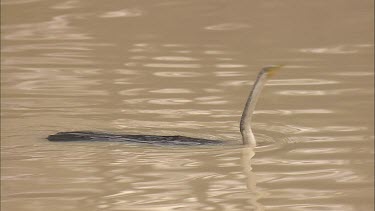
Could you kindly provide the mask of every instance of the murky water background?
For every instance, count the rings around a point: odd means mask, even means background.
[[[139,0],[135,1],[31,0],[2,0],[1,5],[2,43],[1,54],[2,121],[1,134],[1,210],[128,210],[328,210],[353,211],[374,209],[374,151],[373,120],[374,80],[373,1],[292,1],[195,1]],[[165,147],[123,143],[52,143],[44,139],[52,133],[73,130],[87,130],[135,134],[178,135],[225,140],[229,145],[205,147]],[[267,85],[258,104],[254,120],[254,131],[260,145],[254,152],[240,146],[239,120],[249,89],[261,67],[270,64],[287,64]]]

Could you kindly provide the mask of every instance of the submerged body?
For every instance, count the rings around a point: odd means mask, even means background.
[[[193,138],[181,136],[165,136],[143,135],[120,135],[103,133],[79,131],[73,132],[60,132],[56,134],[48,136],[48,141],[102,141],[121,142],[125,141],[129,142],[153,144],[166,145],[207,145],[220,144],[224,143],[223,141],[215,140]],[[280,68],[280,66],[270,66],[262,69],[259,73],[244,107],[240,123],[240,130],[242,137],[243,144],[253,147],[256,147],[256,141],[251,128],[251,122],[256,103],[260,96],[260,94],[268,78],[272,75],[274,71]]]
[[[164,145],[185,145],[189,146],[200,145],[213,145],[222,144],[225,142],[218,140],[214,140],[194,138],[182,136],[166,136],[144,135],[130,135],[112,134],[95,132],[83,131],[74,131],[72,132],[60,132],[53,135],[48,136],[48,141],[63,141],[67,142],[74,141],[94,141],[117,142],[130,142],[147,144]]]

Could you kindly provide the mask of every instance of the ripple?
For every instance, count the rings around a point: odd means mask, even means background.
[[[199,97],[195,98],[195,100],[202,101],[215,100],[222,99],[222,97],[218,96],[206,96],[204,97]]]
[[[304,155],[313,154],[328,154],[345,153],[349,153],[353,150],[350,148],[336,148],[338,147],[332,148],[326,147],[324,148],[314,148],[316,149],[308,148],[303,148],[291,150],[290,152],[294,154],[300,154]]]
[[[12,82],[14,82],[14,80],[26,80],[43,79],[50,80],[50,74],[58,74],[61,72],[70,72],[75,73],[79,75],[96,75],[100,74],[101,69],[81,68],[45,68],[37,67],[39,68],[25,67],[17,67],[18,71],[15,71],[11,73],[6,73],[11,77],[8,77],[13,79]],[[60,76],[59,79],[64,79],[64,78]],[[67,81],[71,78],[67,77]]]
[[[145,120],[123,119],[117,119],[113,121],[116,126],[120,128],[133,128],[139,130],[139,128],[142,128],[143,134],[147,134],[148,130],[154,135],[183,135],[191,137],[197,137],[199,134],[194,131],[190,133],[180,129],[193,129],[195,130],[210,129],[214,128],[219,131],[228,130],[228,126],[235,123],[232,121],[206,121],[208,122],[200,121],[173,121],[173,123],[170,121],[156,121],[152,119]],[[192,112],[197,112],[195,111],[182,109],[170,110],[172,113],[170,114],[166,113],[169,109],[160,110],[160,114],[165,114],[179,118]],[[213,136],[206,136],[208,135],[199,138],[218,139],[217,135]],[[195,115],[201,115],[200,113]],[[159,134],[155,134],[156,131]]]
[[[126,62],[128,63],[124,63],[124,66],[130,67],[134,67],[140,65],[138,63],[134,62]]]
[[[149,92],[156,93],[170,94],[179,93],[192,93],[192,91],[188,89],[180,89],[174,88],[176,89],[169,88],[167,89],[165,89],[153,90]]]
[[[139,73],[139,71],[126,69],[115,69],[115,73],[116,72],[120,74],[127,75],[138,75]]]
[[[161,109],[157,110],[139,110],[139,113],[150,114],[170,114],[183,116],[196,115],[211,115],[212,113],[212,111],[204,110],[184,109]]]
[[[221,31],[231,31],[238,30],[246,28],[251,28],[251,26],[247,24],[241,23],[223,23],[221,24],[213,25],[205,27],[206,30]]]
[[[354,126],[332,126],[316,127],[312,127],[296,125],[274,125],[270,125],[258,123],[257,122],[256,127],[267,131],[280,132],[284,134],[295,134],[312,133],[333,132],[346,132],[363,131],[368,130],[368,128],[359,126],[358,127]]]
[[[144,88],[136,88],[132,89],[129,89],[120,91],[119,93],[120,95],[131,96],[139,95],[139,94],[147,89]]]
[[[144,128],[158,128],[169,129],[185,128],[194,129],[199,129],[204,126],[203,125],[203,124],[197,122],[191,121],[184,121],[174,122],[172,125],[170,122],[160,121],[152,121],[146,120],[148,121],[135,120],[123,119],[119,119],[113,122],[119,127],[124,128],[136,128],[136,129],[141,127]]]
[[[75,99],[70,98],[66,97],[53,98],[51,97],[46,98],[40,97],[42,98],[5,98],[4,101],[5,101],[2,106],[5,111],[31,111],[39,109],[45,111],[53,108],[54,111],[58,111],[59,108],[73,108],[75,109],[79,107],[87,107],[91,108],[97,106],[98,106],[98,102],[80,102]]]
[[[271,184],[274,183],[279,183],[305,181],[310,181],[310,182],[318,180],[332,180],[337,181],[346,178],[354,176],[355,173],[349,170],[339,169],[325,169],[319,170],[316,169],[312,170],[308,170],[295,172],[295,171],[286,177],[277,178],[266,182]]]
[[[0,3],[3,5],[7,5],[20,4],[30,3],[34,2],[43,1],[41,0],[4,0]]]
[[[133,8],[135,9],[125,9],[114,11],[110,11],[103,14],[98,17],[105,18],[110,18],[127,17],[138,17],[143,15],[145,13],[142,10]]]
[[[222,100],[221,101],[222,97],[216,96],[207,96],[203,97],[199,97],[194,99],[197,101],[197,104],[208,105],[213,105],[226,104],[229,102],[226,100]],[[212,117],[223,117],[229,114],[222,114],[220,115],[215,115]],[[233,115],[228,115],[231,116]]]
[[[153,49],[141,48],[131,48],[133,49],[129,49],[128,51],[133,53],[142,52],[153,52],[154,50]]]
[[[155,72],[154,74],[155,76],[164,77],[179,77],[177,78],[182,77],[180,78],[189,77],[198,77],[203,75],[201,73],[191,72]]]
[[[189,64],[177,63],[173,64],[169,63],[149,63],[147,64],[143,64],[143,66],[148,67],[166,68],[199,68],[203,66],[199,64]]]
[[[267,139],[262,138],[262,135],[256,134],[256,139],[258,144],[254,150],[254,152],[259,153],[276,151],[281,149],[284,147],[285,143],[286,142],[276,141],[271,137],[267,137]]]
[[[271,81],[267,84],[270,85],[276,86],[293,85],[321,85],[332,84],[336,84],[340,83],[337,81],[318,79],[281,79],[279,80],[269,80]]]
[[[169,98],[167,99],[157,99],[149,100],[148,102],[152,104],[171,105],[178,105],[185,104],[191,102],[192,102],[192,100],[180,98]]]
[[[255,147],[255,152],[262,152],[278,150],[282,148],[285,143],[277,140],[273,137],[265,134],[260,133],[256,133],[255,136],[257,143],[258,143],[256,149]]]
[[[238,86],[249,85],[249,81],[245,80],[237,80],[233,81],[226,81],[219,84],[221,86]]]
[[[65,190],[62,192],[61,190],[57,190],[53,191],[54,190],[46,191],[40,191],[36,190],[31,192],[21,192],[12,194],[8,194],[7,197],[12,198],[31,199],[50,198],[48,199],[56,198],[60,199],[65,197],[70,196],[76,200],[80,200],[84,199],[83,195],[97,194],[101,192],[99,189],[93,188],[84,188],[78,189],[78,187],[75,191],[75,189]]]
[[[100,90],[88,89],[88,87],[99,83],[97,80],[86,80],[84,81],[75,77],[63,77],[57,78],[52,81],[50,79],[30,80],[20,82],[13,86],[14,89],[26,91],[30,94],[48,95],[52,93],[52,92],[46,92],[46,90],[53,90],[53,94],[53,95],[57,95],[61,96],[62,95],[71,96],[94,95],[105,95],[109,94],[104,90]]]
[[[344,49],[348,47],[347,46],[341,45],[333,47],[313,48],[307,48],[301,49],[298,51],[305,53],[322,54],[353,54],[358,52],[358,50],[352,50]]]
[[[221,100],[219,101],[213,101],[199,102],[196,104],[209,105],[221,105],[226,104],[229,102],[225,100]],[[221,116],[219,117],[223,117],[225,116]],[[216,117],[218,117],[217,115]]]
[[[65,51],[63,52],[53,52],[40,54],[47,57],[61,57],[65,58],[69,57],[78,58],[85,58],[92,57],[92,56],[85,52],[76,52],[70,51],[72,52]]]
[[[207,88],[203,89],[205,92],[210,93],[219,93],[224,91],[221,89],[214,89],[210,88]]]
[[[292,137],[294,136],[288,137],[288,143],[304,142],[305,143],[323,143],[338,142],[342,143],[347,142],[351,142],[362,141],[366,140],[366,136],[359,135],[357,136],[353,135],[355,136],[345,135],[347,136],[306,136]]]
[[[364,48],[373,48],[374,46],[374,44],[368,43],[364,43],[362,44],[358,44],[354,45],[355,47]]]
[[[70,0],[63,2],[55,5],[50,8],[57,9],[71,9],[80,7],[78,6],[80,2],[77,0]]]
[[[122,101],[126,104],[138,104],[146,102],[146,101],[150,99],[146,98],[136,98],[134,99],[135,98],[131,99],[124,100]],[[129,95],[133,95],[131,93],[131,91]],[[128,93],[123,94],[125,95]]]
[[[326,132],[324,131],[331,132],[349,132],[360,131],[364,131],[368,129],[367,127],[359,126],[327,126],[323,127],[319,130]]]
[[[271,210],[287,210],[304,211],[309,210],[313,211],[313,210],[317,211],[322,211],[339,210],[343,210],[354,211],[354,209],[350,206],[346,204],[330,204],[326,203],[322,205],[316,204],[300,204],[286,205],[278,204],[275,206],[266,206]],[[332,192],[328,194],[332,196],[335,195],[339,195],[340,193],[336,191],[332,191]],[[294,193],[295,189],[290,189],[289,191],[291,195]],[[323,192],[321,191],[313,191],[316,192]],[[281,194],[279,193],[273,193],[276,194]],[[311,189],[308,190],[311,191]]]
[[[359,71],[357,72],[346,72],[336,73],[336,75],[345,76],[370,76],[374,75],[374,72],[363,72]]]
[[[207,50],[203,52],[204,54],[211,55],[218,55],[227,54],[227,52],[226,51],[218,50]]]
[[[243,76],[244,74],[240,72],[236,71],[218,71],[214,73],[216,74],[215,75],[219,77],[232,77]]]
[[[214,58],[217,60],[222,61],[232,61],[235,59],[233,58],[223,57]]]
[[[260,123],[256,124],[257,128],[259,128],[268,131],[279,132],[285,134],[295,134],[308,133],[312,133],[320,131],[319,129],[313,127],[309,127],[296,125],[283,125],[281,126],[273,125],[259,124]]]
[[[287,115],[304,114],[325,114],[334,113],[334,111],[326,109],[297,109],[293,110],[259,110],[254,112],[257,114],[270,114],[283,115]]]
[[[266,159],[268,160],[260,161],[260,163],[255,163],[258,165],[262,164],[263,165],[267,165],[265,164],[271,165],[271,164],[280,166],[299,167],[308,167],[306,166],[312,167],[317,166],[317,167],[321,166],[332,165],[348,165],[349,163],[350,162],[346,159],[342,159],[322,160],[315,160],[309,159],[311,160],[290,159],[286,160]]]
[[[172,43],[168,43],[166,44],[162,44],[163,47],[172,48],[179,48],[184,47],[185,48],[189,47],[189,46],[185,44]]]
[[[176,52],[174,53],[187,54],[192,53],[192,51],[188,50],[178,50],[173,52]]]
[[[145,56],[132,56],[130,57],[129,58],[129,59],[134,60],[145,60],[149,58]]]
[[[151,45],[147,43],[134,43],[133,46],[140,47],[148,47]]]
[[[247,67],[247,65],[243,64],[232,64],[226,63],[228,64],[215,64],[215,67],[220,68],[240,68]]]
[[[48,50],[52,49],[57,50],[73,50],[86,51],[93,50],[89,47],[92,46],[96,46],[94,45],[90,45],[89,43],[69,42],[63,42],[59,43],[55,43],[51,44],[45,43],[27,44],[21,45],[16,45],[6,46],[2,47],[2,51],[5,52],[20,52],[30,50]]]
[[[66,58],[60,57],[62,58],[54,57],[8,57],[1,62],[5,65],[11,65],[30,64],[61,64],[65,65],[80,64],[94,64],[95,62],[91,60],[74,58]]]
[[[93,38],[87,34],[74,32],[74,28],[70,26],[70,22],[74,19],[83,17],[80,15],[62,15],[51,18],[52,20],[44,22],[36,23],[20,24],[18,25],[4,26],[4,32],[3,39],[6,40],[86,40]]]
[[[354,89],[348,89],[330,90],[285,90],[277,92],[277,93],[281,95],[300,96],[316,96],[333,95],[337,95],[351,93],[357,93],[362,89],[356,88]]]
[[[200,59],[190,57],[174,56],[161,56],[152,58],[154,60],[169,61],[196,61]]]

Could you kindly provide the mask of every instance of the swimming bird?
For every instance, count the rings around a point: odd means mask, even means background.
[[[127,135],[103,133],[82,131],[75,131],[71,132],[59,132],[46,138],[50,141],[100,141],[123,142],[123,141],[141,143],[164,145],[207,145],[220,144],[224,143],[223,141],[185,137],[186,136],[166,136],[144,135]],[[244,107],[240,122],[240,129],[243,144],[251,147],[255,147],[257,143],[251,128],[252,118],[256,104],[260,96],[261,91],[266,83],[267,79],[275,73],[282,66],[268,66],[263,68],[258,74]]]

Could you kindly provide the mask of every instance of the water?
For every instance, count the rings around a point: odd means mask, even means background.
[[[3,0],[1,4],[2,43],[1,54],[2,117],[1,138],[1,210],[221,210],[374,210],[374,137],[373,120],[374,80],[373,1],[210,1],[115,1],[107,2],[70,0],[66,1],[22,0]],[[76,130],[134,134],[176,135],[223,140],[229,143],[221,146],[193,147],[154,146],[125,143],[50,143],[44,138],[57,132]],[[253,151],[240,146],[239,120],[249,89],[261,67],[270,64],[282,64],[286,65],[267,85],[257,106],[253,127],[259,146]]]

